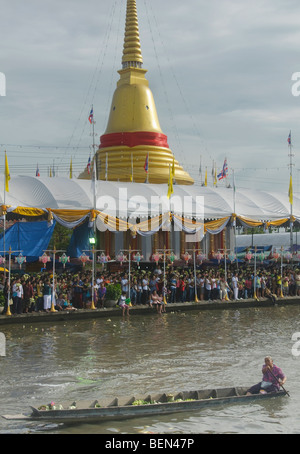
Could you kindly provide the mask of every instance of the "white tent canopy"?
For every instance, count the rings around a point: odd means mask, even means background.
[[[285,233],[284,232],[280,233],[275,233],[269,234],[269,233],[249,235],[236,235],[236,247],[242,247],[247,248],[251,246],[256,247],[254,246],[261,247],[269,247],[276,248],[279,252],[281,247],[285,248],[289,248],[291,244],[291,237],[290,232]],[[300,245],[300,234],[295,232],[293,234],[293,245]]]
[[[168,189],[167,184],[149,184],[102,181],[97,181],[95,191],[91,180],[72,179],[60,177],[46,177],[12,176],[9,182],[9,192],[5,192],[5,201],[4,197],[4,190],[0,193],[1,204],[13,207],[32,207],[40,209],[83,210],[95,209],[105,214],[122,218],[141,218],[171,212],[181,216],[184,212],[185,217],[195,217],[207,220],[218,219],[230,216],[234,213],[238,216],[243,216],[253,220],[266,221],[271,221],[290,217],[290,206],[287,192],[280,193],[241,189],[234,193],[232,188],[211,188],[207,187],[174,185],[174,192],[170,199],[166,198]],[[296,219],[300,219],[300,198],[294,195],[293,210],[293,215]],[[3,174],[0,178],[0,187],[4,188],[4,177]],[[94,193],[96,197],[96,206],[94,206]],[[204,212],[200,212],[202,203]]]

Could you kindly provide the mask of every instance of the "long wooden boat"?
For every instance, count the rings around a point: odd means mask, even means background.
[[[65,403],[53,403],[36,408],[31,407],[31,414],[9,415],[2,415],[2,417],[8,420],[41,420],[66,423],[117,420],[182,412],[194,411],[204,407],[219,404],[241,403],[284,396],[286,393],[283,389],[275,393],[259,394],[246,396],[246,392],[248,388],[238,387],[231,388],[210,389],[194,391],[170,393],[166,393],[155,395],[148,395],[141,398],[131,397],[130,399],[126,398],[116,398],[111,401],[97,400],[90,402],[85,401]]]

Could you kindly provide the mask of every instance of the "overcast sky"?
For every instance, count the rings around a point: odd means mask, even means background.
[[[199,167],[201,158],[203,175],[206,167],[210,178],[213,160],[219,172],[227,156],[231,179],[233,168],[237,187],[281,191],[288,191],[289,175],[289,163],[287,137],[291,129],[292,133],[294,160],[293,174],[294,192],[300,191],[299,162],[300,138],[299,124],[300,98],[292,95],[292,74],[300,71],[300,0],[187,0],[137,0],[141,44],[144,64],[156,104],[161,127],[175,156],[199,183]],[[119,76],[117,72],[121,66],[125,22],[126,0],[2,0],[0,22],[0,71],[6,75],[6,96],[0,96],[0,152],[7,150],[11,174],[34,174],[38,162],[41,175],[46,175],[49,168],[54,164],[60,175],[67,175],[71,156],[75,175],[86,165],[92,140],[88,116],[92,103],[95,111],[97,142],[105,130],[111,101]]]

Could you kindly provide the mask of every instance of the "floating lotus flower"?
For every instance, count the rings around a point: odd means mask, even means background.
[[[158,265],[158,261],[162,258],[162,255],[157,252],[155,252],[152,256],[152,261],[153,259],[156,263],[156,265]]]
[[[182,256],[182,257],[185,261],[187,265],[188,263],[192,258],[192,256],[186,251]]]
[[[228,255],[228,258],[231,263],[233,263],[236,259],[236,254],[232,252],[231,251]]]
[[[21,268],[23,263],[26,262],[26,257],[21,254],[23,253],[21,253],[16,257],[15,258],[15,262],[19,264],[21,270]]]
[[[81,261],[83,265],[84,267],[85,265],[88,261],[90,261],[89,257],[83,252],[81,256],[79,258]]]
[[[124,252],[120,252],[116,257],[116,260],[121,263],[121,267],[123,264],[123,262],[127,261],[127,256],[122,253]]]
[[[64,252],[60,258],[59,256],[59,262],[63,264],[63,268],[65,268],[66,263],[70,262],[70,257],[68,257]]]
[[[214,253],[214,258],[218,260],[218,265],[223,257],[223,254],[219,251],[215,254]]]
[[[40,257],[39,256],[39,261],[43,263],[44,265],[48,262],[51,261],[50,256],[47,255],[46,252]]]

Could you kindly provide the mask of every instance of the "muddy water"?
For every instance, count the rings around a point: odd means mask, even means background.
[[[265,355],[271,355],[288,376],[287,386],[292,398],[285,397],[257,403],[217,406],[193,412],[95,424],[64,425],[16,422],[0,419],[0,433],[73,433],[126,434],[146,433],[165,434],[232,433],[300,433],[300,399],[299,380],[300,358],[292,355],[292,334],[300,331],[300,308],[291,306],[254,309],[245,309],[225,311],[184,312],[141,316],[121,317],[73,322],[60,322],[55,325],[43,324],[0,327],[6,338],[6,357],[0,357],[0,414],[14,414],[28,411],[29,406],[69,400],[112,398],[119,396],[141,395],[162,392],[229,386],[251,385],[261,380],[261,366]]]

